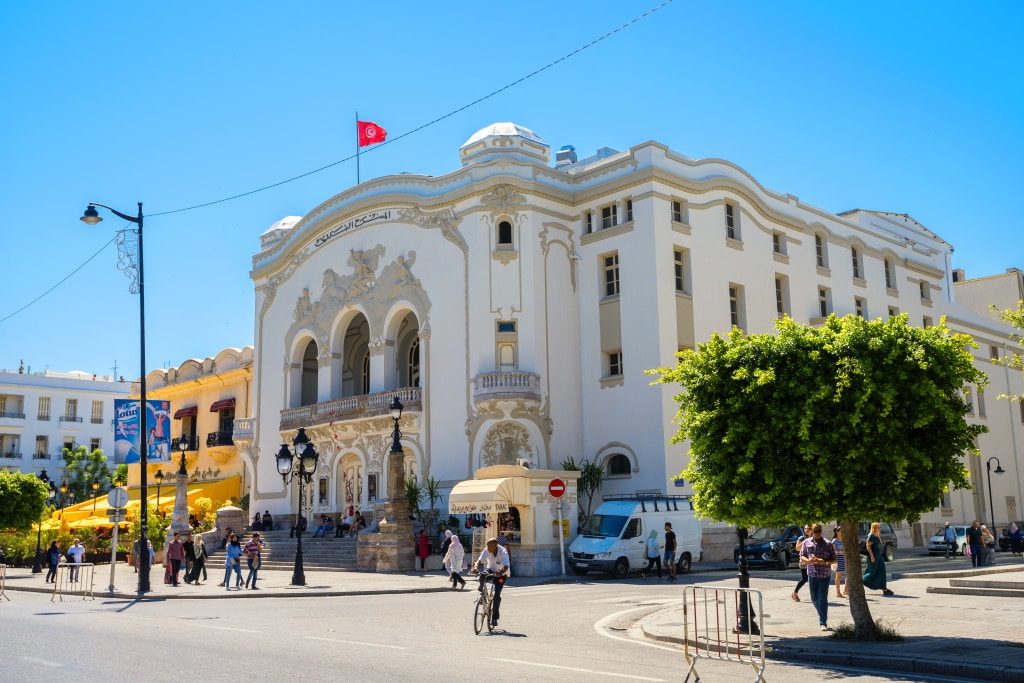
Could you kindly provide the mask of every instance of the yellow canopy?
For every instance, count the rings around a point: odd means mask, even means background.
[[[495,513],[508,511],[510,506],[524,506],[529,504],[527,481],[526,477],[506,477],[508,478],[469,480],[463,481],[455,485],[449,497],[449,514]]]
[[[106,514],[107,505],[106,494],[97,498],[95,506],[92,499],[53,512],[51,518],[58,521],[63,531],[72,528],[111,526]],[[196,499],[203,497],[216,501],[240,498],[241,480],[240,476],[235,475],[221,480],[199,481],[189,481],[186,491],[188,505],[193,506]],[[171,514],[175,504],[176,486],[173,484],[160,486],[159,509]],[[126,507],[138,509],[141,487],[128,488],[129,501]],[[150,505],[157,505],[157,488],[152,484],[147,487],[147,500]]]

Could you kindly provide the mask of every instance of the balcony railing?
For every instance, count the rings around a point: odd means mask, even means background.
[[[478,374],[474,379],[473,394],[474,400],[500,399],[515,398],[541,400],[540,376],[535,373],[516,371],[510,372],[494,372]]]
[[[217,431],[219,432],[210,432],[207,437],[206,445],[208,448],[228,446],[233,446],[234,444],[232,432]]]
[[[25,413],[11,412],[4,412],[0,414],[0,418],[25,419]]]
[[[3,451],[0,455],[0,457],[11,459],[22,459],[22,454],[18,451]]]
[[[46,460],[50,459],[50,455],[46,453],[36,453],[33,455],[33,459],[42,460]]]
[[[233,426],[233,439],[248,441],[252,441],[255,435],[255,419],[250,417],[248,418],[235,418]]]
[[[102,417],[98,418],[94,417],[89,421],[93,424],[103,424],[104,422],[103,418]]]
[[[82,423],[84,419],[80,417],[66,416],[62,416],[59,418],[59,422],[63,423],[67,422],[74,423]]]
[[[388,414],[392,402],[397,396],[406,411],[421,411],[421,388],[407,388],[333,400],[301,407],[282,410],[280,427],[281,431],[305,427],[310,427],[345,420],[358,419]]]
[[[51,417],[49,413],[41,413],[37,415],[37,420],[40,421],[50,421]]]

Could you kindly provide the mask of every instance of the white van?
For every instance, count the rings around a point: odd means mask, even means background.
[[[657,530],[660,546],[664,552],[664,524],[670,522],[677,537],[676,563],[677,573],[688,573],[693,562],[702,560],[702,531],[699,521],[694,518],[692,502],[687,496],[643,495],[604,496],[604,501],[581,528],[579,534],[570,545],[567,560],[575,574],[583,575],[592,570],[609,573],[616,577],[626,577],[630,571],[638,571],[646,566],[645,542],[651,530]]]

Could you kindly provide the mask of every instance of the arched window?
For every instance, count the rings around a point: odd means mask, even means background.
[[[497,244],[499,249],[504,248],[512,248],[513,244],[513,232],[511,223],[508,221],[501,221],[498,225],[498,235]]]
[[[608,459],[606,468],[608,476],[629,476],[631,473],[631,464],[627,456],[620,454],[615,454]]]
[[[317,403],[318,399],[318,366],[317,362],[318,348],[315,341],[310,340],[306,346],[303,354],[301,376],[300,406],[313,405]]]
[[[417,337],[412,343],[409,349],[407,363],[408,361],[408,386],[413,387],[420,387],[420,341]]]

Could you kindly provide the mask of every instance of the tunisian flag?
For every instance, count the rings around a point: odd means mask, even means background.
[[[374,122],[357,121],[358,133],[358,143],[359,147],[367,146],[383,142],[386,140],[387,131]]]

